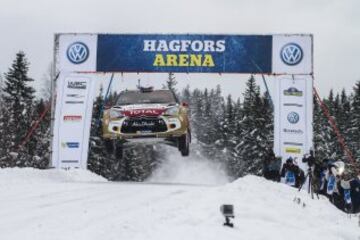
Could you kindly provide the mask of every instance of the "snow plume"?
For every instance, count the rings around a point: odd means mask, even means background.
[[[147,181],[157,183],[176,183],[189,184],[212,185],[220,185],[229,182],[229,178],[226,173],[223,166],[215,161],[206,159],[198,153],[194,151],[190,151],[190,156],[186,157],[182,157],[179,151],[176,149],[168,147],[164,147],[165,153],[165,158],[161,160],[161,162],[158,169],[156,169]]]

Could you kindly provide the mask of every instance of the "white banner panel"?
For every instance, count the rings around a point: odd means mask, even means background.
[[[284,160],[290,156],[294,158],[297,157],[299,163],[304,154],[308,153],[313,144],[312,143],[313,134],[312,133],[313,111],[312,84],[312,80],[311,76],[295,76],[294,79],[290,76],[277,78],[277,91],[274,100],[275,111],[274,118],[275,127],[274,132],[274,150],[276,154],[282,156]]]
[[[73,74],[61,74],[59,77],[57,87],[57,98],[55,112],[52,161],[52,167],[59,168],[87,168],[88,148],[92,113],[94,88],[95,82],[95,75]]]
[[[272,72],[279,74],[313,74],[312,64],[313,60],[312,51],[312,35],[274,35],[273,38],[272,61]]]
[[[97,34],[61,34],[57,36],[56,41],[58,50],[56,50],[57,58],[56,56],[57,62],[56,66],[58,67],[57,71],[62,72],[76,72],[81,71],[94,72],[96,71],[97,51]]]

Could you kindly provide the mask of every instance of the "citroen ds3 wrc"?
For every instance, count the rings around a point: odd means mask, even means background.
[[[103,130],[103,138],[106,139],[106,144],[109,151],[115,150],[117,157],[122,158],[124,146],[133,142],[162,142],[177,147],[182,156],[189,156],[189,147],[191,140],[191,134],[188,116],[188,105],[185,103],[180,103],[174,93],[169,90],[153,90],[153,88],[139,88],[139,90],[128,90],[120,92],[119,96],[114,106],[104,111],[102,128]]]

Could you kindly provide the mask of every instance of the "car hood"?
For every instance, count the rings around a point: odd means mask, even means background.
[[[162,114],[170,107],[169,104],[135,104],[133,105],[114,106],[113,109],[115,109],[120,110],[122,114],[128,117],[133,117],[148,116],[150,117],[163,115]]]

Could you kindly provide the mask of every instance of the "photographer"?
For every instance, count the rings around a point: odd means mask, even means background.
[[[324,165],[316,159],[314,155],[314,151],[311,149],[309,152],[309,154],[305,154],[302,160],[302,162],[307,163],[309,168],[308,171],[310,172],[308,173],[312,175],[312,180],[311,184],[314,191],[314,192],[319,193],[321,186],[320,187],[321,183],[323,169],[322,165]]]

